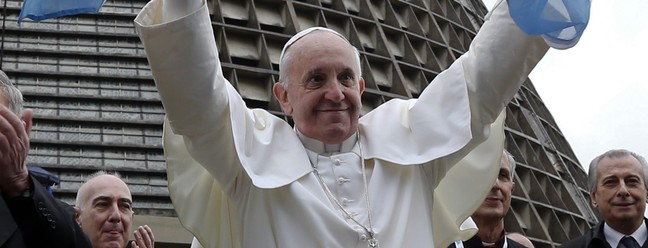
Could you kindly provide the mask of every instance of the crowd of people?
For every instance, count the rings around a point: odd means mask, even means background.
[[[244,101],[223,75],[207,6],[201,0],[152,0],[135,19],[166,114],[163,136],[170,196],[182,225],[194,235],[192,247],[533,247],[533,243],[521,233],[507,233],[504,223],[515,187],[515,158],[504,149],[503,110],[555,39],[521,30],[506,4],[498,4],[491,12],[467,52],[433,80],[417,99],[392,100],[361,116],[361,96],[365,88],[359,51],[341,34],[331,29],[320,27],[307,28],[294,35],[284,46],[279,59],[279,78],[272,91],[283,110],[294,122],[294,127],[264,110],[247,108]],[[33,112],[22,107],[22,95],[5,74],[0,72],[0,183],[1,247],[48,247],[49,243],[64,247],[155,247],[155,236],[146,224],[133,230],[133,203],[129,188],[118,174],[100,171],[88,177],[78,191],[74,207],[58,201],[30,176],[26,165]],[[648,166],[644,157],[626,150],[612,150],[594,158],[589,168],[589,189],[593,206],[599,209],[603,220],[583,236],[565,243],[561,247],[647,247],[648,232],[643,214],[646,206]],[[460,185],[471,181],[469,188]]]

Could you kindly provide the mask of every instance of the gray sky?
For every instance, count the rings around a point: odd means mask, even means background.
[[[625,148],[648,158],[648,47],[648,15],[645,11],[648,7],[648,0],[593,0],[589,24],[578,45],[568,50],[551,50],[529,76],[583,166],[587,169],[589,162],[596,156],[610,149]],[[483,0],[489,10],[497,0]]]

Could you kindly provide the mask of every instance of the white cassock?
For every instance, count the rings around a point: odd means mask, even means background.
[[[473,222],[466,220],[482,201],[496,177],[503,147],[502,111],[548,48],[542,38],[527,36],[512,22],[505,3],[494,11],[472,43],[470,50],[436,78],[424,91],[418,100],[391,100],[360,118],[360,142],[353,136],[336,148],[341,152],[328,153],[321,142],[302,137],[287,123],[262,109],[248,109],[241,97],[223,76],[207,7],[199,1],[178,1],[174,3],[154,0],[147,4],[135,20],[139,35],[144,44],[154,78],[167,114],[164,131],[164,146],[167,163],[170,195],[181,222],[206,247],[367,247],[369,237],[363,228],[345,215],[326,193],[313,171],[316,166],[333,195],[360,224],[368,226],[369,214],[379,247],[446,247],[455,240],[467,239],[477,233]],[[367,189],[370,205],[365,201],[360,158],[367,164]],[[461,161],[476,146],[475,151]]]

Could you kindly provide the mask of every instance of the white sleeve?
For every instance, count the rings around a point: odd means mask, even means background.
[[[531,71],[549,49],[541,36],[530,36],[520,30],[509,15],[507,4],[500,4],[491,14],[471,44],[469,51],[452,64],[449,68],[438,75],[422,93],[419,99],[406,101],[392,101],[380,106],[377,110],[364,116],[361,123],[368,137],[365,141],[369,156],[386,160],[396,164],[411,165],[423,164],[423,173],[433,194],[433,224],[435,247],[445,247],[452,241],[472,236],[476,231],[471,228],[459,228],[479,205],[490,187],[498,170],[499,160],[503,147],[503,116],[493,125],[507,103],[511,100]]]

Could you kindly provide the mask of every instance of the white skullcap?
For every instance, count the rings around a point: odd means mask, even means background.
[[[324,31],[332,33],[340,37],[348,43],[350,44],[348,40],[342,35],[336,31],[335,30],[323,27],[311,27],[301,31],[290,38],[286,44],[284,46],[281,52],[279,60],[279,66],[280,66],[279,70],[281,71],[281,63],[282,65],[284,55],[289,47],[297,41],[310,33],[316,31]]]

